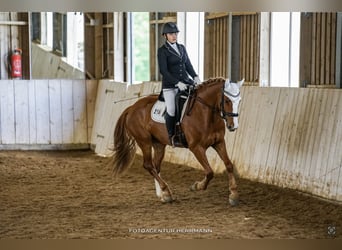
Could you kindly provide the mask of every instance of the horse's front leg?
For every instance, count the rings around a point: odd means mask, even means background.
[[[216,151],[224,163],[227,170],[228,176],[228,181],[230,194],[229,197],[229,202],[232,206],[236,206],[238,204],[239,198],[238,192],[237,189],[237,185],[236,180],[234,174],[233,165],[228,156],[225,143],[223,140],[222,142],[215,144],[213,147]]]
[[[192,151],[196,158],[202,166],[203,167],[205,172],[205,176],[203,180],[195,182],[190,188],[190,190],[194,191],[201,190],[205,190],[207,187],[210,181],[213,177],[213,171],[209,164],[208,160],[205,153],[206,149],[202,147],[198,146],[194,148],[190,148],[191,152]]]

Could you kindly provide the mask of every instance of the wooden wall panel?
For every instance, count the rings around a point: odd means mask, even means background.
[[[106,95],[105,88],[106,90],[105,82],[102,80],[98,82],[97,90],[96,99],[94,110],[94,114],[93,127],[91,135],[91,142],[90,140],[91,146],[92,148],[96,146],[97,142],[98,132],[98,127],[101,123],[104,110],[103,105],[103,101],[99,101],[101,100],[105,100],[105,93]]]
[[[36,88],[35,81],[31,80],[27,82],[28,88],[28,109],[29,115],[28,113],[29,123],[29,144],[37,144],[37,130],[36,111]],[[1,81],[0,83],[1,85]]]
[[[18,81],[14,81],[14,92],[15,114],[15,139],[16,143],[21,144],[28,144],[30,140],[28,134],[29,136],[29,110],[28,87],[28,82],[30,81],[22,80],[16,80]]]
[[[258,85],[259,77],[259,60],[260,54],[259,50],[260,44],[259,25],[259,14],[253,13],[242,14],[240,13],[233,13],[234,18],[240,18],[239,24],[240,22],[239,30],[234,31],[232,39],[232,43],[236,42],[240,43],[239,46],[234,46],[240,49],[239,50],[238,55],[240,55],[240,62],[231,61],[239,65],[232,65],[232,68],[239,71],[238,74],[239,79],[245,78],[246,85]],[[204,59],[205,63],[204,74],[204,78],[222,77],[227,78],[228,76],[228,57],[232,55],[228,55],[228,36],[229,32],[228,13],[224,14],[215,14],[214,13],[206,15],[205,37],[205,46]],[[235,36],[239,36],[239,39],[235,39]]]
[[[63,144],[66,144],[71,142],[74,141],[74,114],[73,109],[74,105],[73,100],[73,87],[72,80],[61,80],[61,92],[64,94],[61,96],[62,118],[62,140]]]
[[[240,53],[241,57],[240,66],[240,79],[245,78],[245,81],[251,85],[258,85],[259,77],[259,60],[260,54],[259,49],[260,45],[260,41],[259,15],[257,14],[250,15],[245,15],[241,16],[240,37],[241,42],[240,47]]]
[[[49,106],[50,118],[51,138],[51,144],[62,144],[63,140],[62,125],[62,114],[63,116],[62,110],[61,95],[62,97],[61,88],[61,82],[58,80],[49,80],[48,84],[49,92]]]
[[[15,141],[15,114],[14,91],[14,86],[13,81],[6,81],[6,80],[0,82],[0,116],[1,134],[2,138],[1,139],[1,143],[6,144]]]
[[[44,80],[36,80],[35,84],[36,84],[36,113],[37,135],[37,143],[40,144],[50,144],[51,142],[50,118],[49,95],[48,84],[49,83]]]
[[[94,111],[97,87],[97,81],[86,82],[85,80],[1,80],[0,85],[0,149],[29,149],[84,148],[89,147],[91,131],[93,124]]]
[[[87,104],[86,103],[87,111],[87,125],[88,123],[87,134],[88,141],[89,145],[91,143],[92,133],[94,121],[95,113],[95,109],[96,99],[98,87],[98,81],[96,80],[87,80],[86,83],[86,90],[87,98],[86,96]]]
[[[96,104],[95,115],[95,121],[93,129],[92,142],[95,146],[95,152],[101,155],[106,155],[110,154],[112,146],[113,140],[113,135],[111,131],[114,131],[115,122],[125,107],[127,107],[127,102],[121,100],[125,100],[125,96],[127,85],[124,83],[118,83],[111,81],[105,80],[101,80]],[[119,101],[117,105],[113,103]],[[99,114],[98,116],[97,111]]]
[[[340,128],[342,127],[342,113],[341,96],[340,92],[332,90],[327,90],[327,102],[326,106],[328,111],[323,111],[321,114],[323,122],[320,133],[321,143],[320,141],[319,156],[316,165],[323,170],[325,170],[321,174],[324,183],[323,190],[319,190],[324,194],[329,193],[336,194],[336,199],[341,201],[342,197],[342,186],[338,184],[342,182],[342,169],[337,167],[341,165],[342,132]],[[327,126],[327,124],[331,124],[331,126]]]
[[[205,43],[209,46],[205,46],[205,50],[209,50],[205,55],[205,63],[208,67],[205,70],[205,78],[222,77],[227,77],[228,71],[227,73],[228,64],[227,66],[228,59],[227,61],[228,41],[228,16],[220,16],[216,18],[209,19],[206,23],[205,29],[207,29],[206,34],[211,36],[205,36]]]
[[[86,97],[87,97],[86,93],[86,89],[85,82],[81,80],[73,80],[72,84],[73,86],[73,103],[74,121],[73,119],[74,127],[74,143],[78,143],[80,144],[89,142],[87,137],[88,133],[87,128],[87,111],[86,107],[87,103]]]
[[[306,34],[306,37],[311,37],[311,41],[307,41],[311,44],[311,74],[310,79],[305,79],[305,81],[312,85],[335,86],[336,56],[336,31],[337,13],[311,13],[312,16],[308,16],[304,19],[308,19],[302,25]],[[303,43],[309,39],[302,37],[302,43],[301,49],[304,50],[308,43]],[[302,69],[301,75],[307,75],[308,69],[301,65]],[[304,61],[308,62],[309,55],[303,55],[305,58],[301,59],[304,63]],[[308,28],[310,20],[311,22],[311,28]]]

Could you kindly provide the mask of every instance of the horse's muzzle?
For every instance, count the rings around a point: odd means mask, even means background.
[[[234,127],[234,125],[227,125],[227,127],[230,132],[234,132],[237,128]]]

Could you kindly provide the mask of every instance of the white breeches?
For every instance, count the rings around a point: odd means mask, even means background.
[[[166,109],[166,110],[170,117],[171,116],[175,116],[175,99],[176,95],[178,92],[178,88],[171,88],[169,89],[163,89],[163,93],[165,101]]]

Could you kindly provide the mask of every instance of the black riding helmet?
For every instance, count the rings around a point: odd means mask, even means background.
[[[179,32],[178,28],[176,24],[172,22],[168,22],[164,24],[162,31],[162,35],[164,35],[168,33],[177,33]]]

